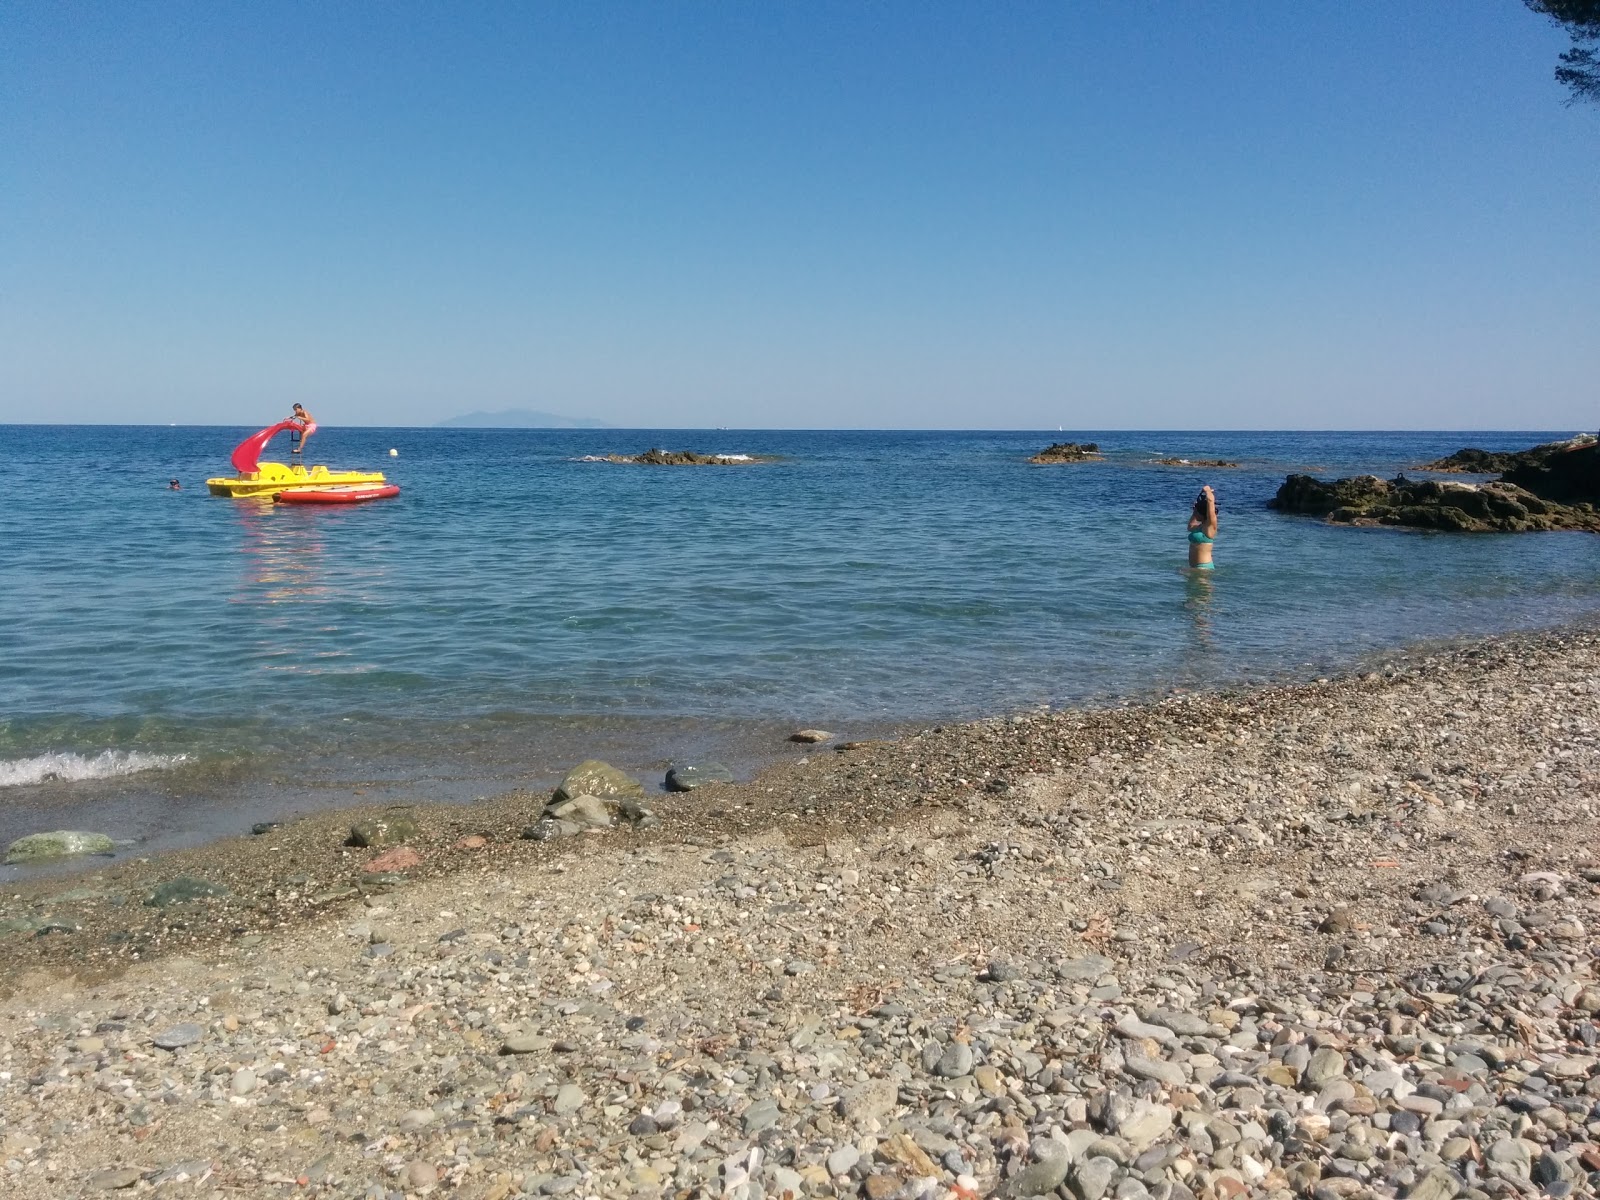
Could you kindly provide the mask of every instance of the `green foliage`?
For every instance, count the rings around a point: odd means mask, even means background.
[[[1547,16],[1566,30],[1572,39],[1572,47],[1560,56],[1560,64],[1555,71],[1556,80],[1569,89],[1571,101],[1584,100],[1600,104],[1600,49],[1594,48],[1600,45],[1600,0],[1522,0],[1533,11]]]

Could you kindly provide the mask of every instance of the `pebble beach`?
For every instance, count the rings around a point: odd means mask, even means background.
[[[1600,1163],[1600,634],[1578,628],[1392,655],[1348,676],[1240,693],[1187,694],[1104,710],[1038,710],[871,743],[825,740],[746,781],[656,797],[616,827],[532,840],[549,796],[517,792],[477,806],[411,809],[403,847],[347,846],[351,825],[386,813],[327,813],[195,850],[11,886],[0,909],[0,1191],[20,1196],[598,1197],[870,1197],[874,1200],[1052,1196],[1091,1200],[1595,1195]]]

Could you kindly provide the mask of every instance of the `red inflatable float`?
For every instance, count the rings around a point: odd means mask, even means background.
[[[399,494],[400,488],[394,484],[345,484],[314,488],[298,488],[278,492],[275,498],[277,503],[302,504],[343,504],[356,503],[392,497]]]

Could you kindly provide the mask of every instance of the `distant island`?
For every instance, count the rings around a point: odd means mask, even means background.
[[[509,409],[491,412],[472,412],[438,422],[436,427],[473,428],[586,428],[590,429],[611,428],[608,423],[597,419],[572,417],[527,409]]]

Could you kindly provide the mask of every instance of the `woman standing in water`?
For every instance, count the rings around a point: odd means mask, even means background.
[[[1213,544],[1217,531],[1217,511],[1214,493],[1210,485],[1204,485],[1196,499],[1188,524],[1188,564],[1191,569],[1210,570],[1214,568],[1213,557]]]

